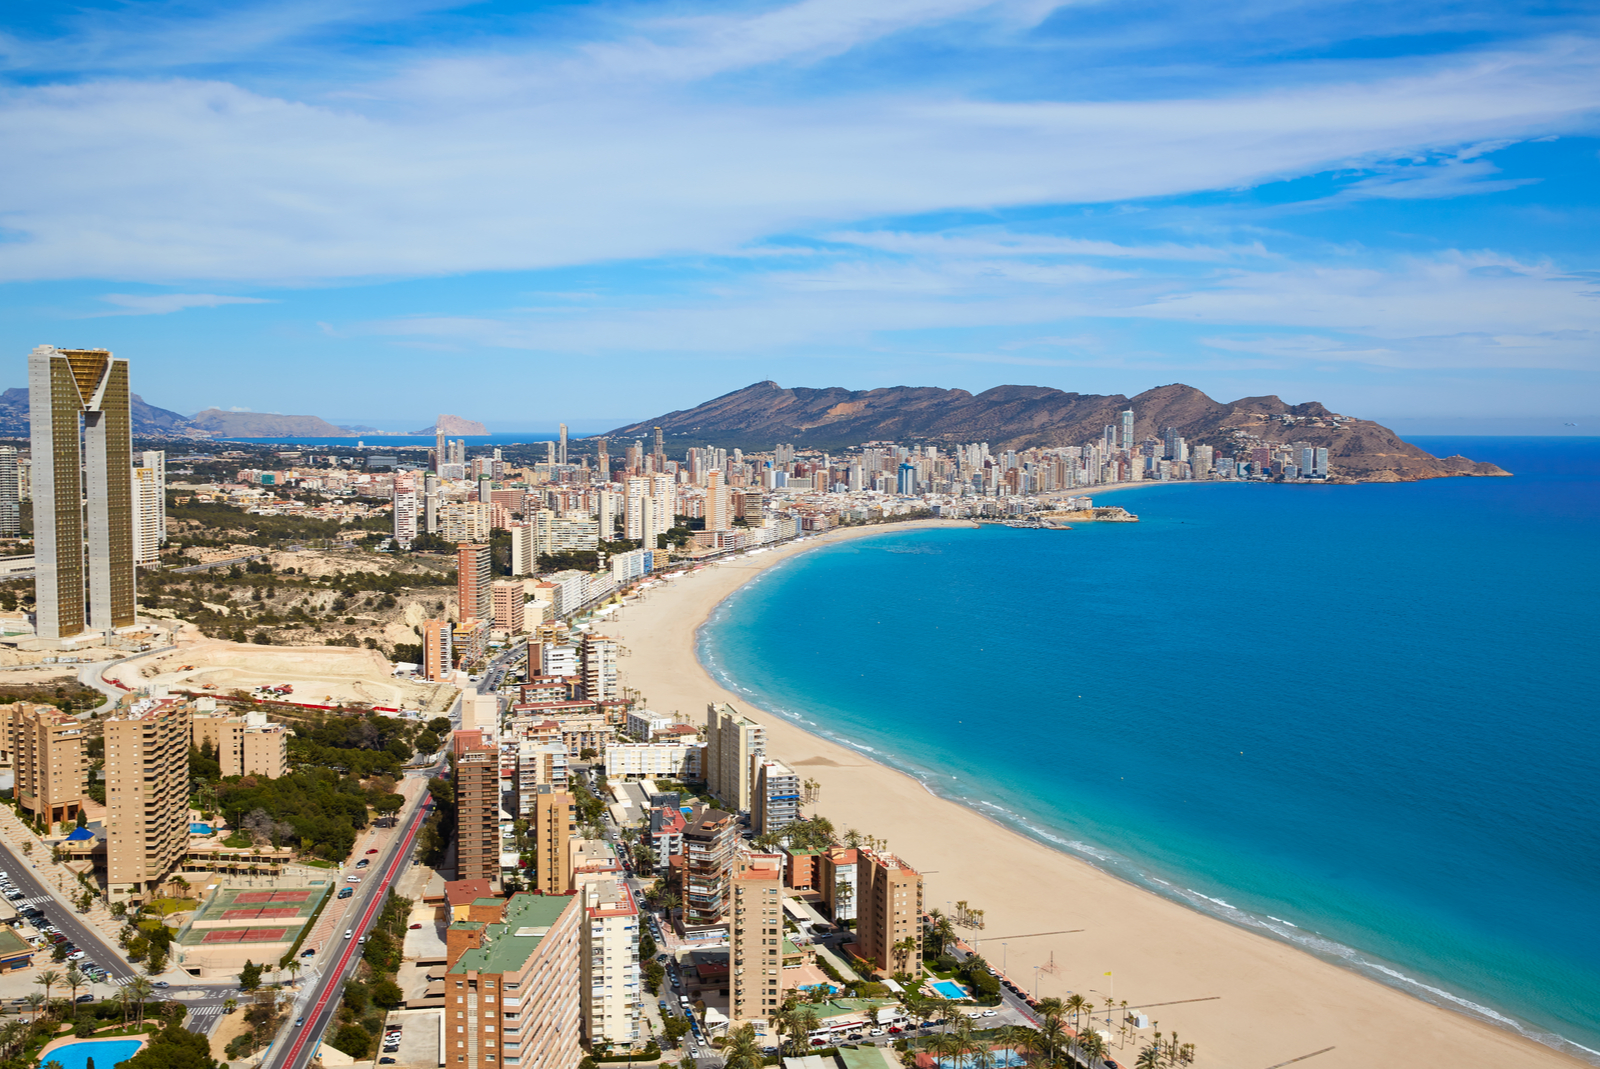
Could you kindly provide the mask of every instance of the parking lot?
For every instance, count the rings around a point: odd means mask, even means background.
[[[400,1032],[397,1049],[386,1049],[378,1052],[379,1065],[393,1065],[398,1067],[435,1067],[439,1065],[439,1031],[443,1011],[436,1009],[392,1011],[388,1016],[386,1027],[391,1031],[398,1027]]]

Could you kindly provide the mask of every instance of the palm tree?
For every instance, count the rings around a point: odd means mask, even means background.
[[[131,995],[136,1000],[138,1008],[137,1017],[137,1023],[142,1025],[144,1021],[145,1009],[145,1001],[155,989],[153,983],[145,977],[137,976],[124,987],[131,990]]]
[[[122,1008],[124,1019],[124,1028],[127,1024],[131,1003],[132,992],[128,986],[124,985],[118,987],[117,992],[119,1001]]]
[[[1060,1016],[1056,1015],[1050,1015],[1045,1017],[1039,1032],[1040,1039],[1044,1046],[1049,1062],[1054,1064],[1058,1053],[1067,1042],[1067,1030]]]
[[[1099,1034],[1091,1028],[1078,1037],[1077,1044],[1082,1054],[1091,1060],[1101,1057],[1106,1053],[1106,1047]]]
[[[296,958],[290,960],[281,967],[290,972],[292,980],[296,976],[298,971],[304,966],[300,959]]]
[[[89,982],[88,977],[80,971],[75,962],[66,968],[63,981],[70,988],[72,995],[73,1017],[76,1016],[77,995],[78,989]]]
[[[51,988],[61,983],[63,979],[61,973],[53,969],[45,969],[39,973],[34,982],[44,988],[45,1001],[48,1001]]]
[[[24,1001],[33,1014],[36,1019],[46,1001],[45,996],[38,993],[31,993],[25,997]]]
[[[762,1053],[756,1039],[753,1025],[743,1024],[731,1030],[723,1050],[726,1069],[761,1069],[762,1061]]]
[[[1160,1069],[1161,1059],[1159,1048],[1151,1044],[1141,1050],[1135,1063],[1136,1069]]]
[[[1064,1013],[1065,1007],[1061,999],[1053,997],[1039,999],[1035,1007],[1041,1018],[1053,1016],[1059,1017]]]
[[[1074,993],[1067,998],[1063,1004],[1065,1011],[1071,1014],[1074,1030],[1078,1028],[1081,1014],[1088,1003],[1082,995]]]
[[[935,1055],[937,1064],[942,1067],[944,1056],[948,1055],[951,1059],[952,1066],[959,1058],[965,1045],[964,1041],[960,1037],[947,1032],[928,1037],[924,1042],[924,1047]]]
[[[12,1021],[0,1027],[0,1056],[10,1057],[14,1050],[20,1043],[22,1038],[27,1031],[27,1026],[20,1021]]]
[[[1013,1025],[1004,1025],[996,1031],[995,1040],[1002,1049],[1010,1049],[1014,1054],[1023,1030]]]

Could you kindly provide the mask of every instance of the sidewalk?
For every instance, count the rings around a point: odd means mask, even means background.
[[[110,947],[130,970],[142,972],[139,967],[127,962],[121,951],[118,938],[125,923],[112,915],[106,902],[98,893],[88,913],[78,912],[76,900],[84,889],[76,874],[65,865],[51,860],[49,846],[36,837],[23,823],[9,806],[0,807],[0,839],[16,849],[47,889],[55,893],[72,913],[103,936]],[[32,844],[32,854],[23,854],[22,846]]]

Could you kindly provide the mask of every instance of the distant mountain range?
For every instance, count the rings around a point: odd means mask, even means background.
[[[1107,424],[1120,426],[1120,412],[1134,410],[1136,439],[1159,437],[1171,426],[1192,445],[1207,444],[1234,456],[1237,431],[1270,442],[1299,442],[1327,448],[1335,476],[1350,481],[1407,481],[1457,475],[1506,475],[1498,466],[1461,457],[1438,458],[1401,440],[1394,432],[1374,422],[1334,414],[1317,401],[1292,406],[1272,395],[1219,403],[1193,387],[1172,383],[1129,398],[1123,395],[1087,395],[1034,386],[1002,385],[975,395],[963,390],[928,387],[895,387],[861,392],[837,388],[786,388],[765,380],[685,410],[616,428],[611,436],[648,438],[658,426],[684,444],[765,450],[780,442],[829,451],[876,441],[948,445],[986,441],[993,450],[1080,445],[1098,440]]]
[[[315,416],[226,411],[211,407],[190,417],[151,405],[135,393],[130,405],[133,435],[150,437],[226,438],[231,437],[356,437],[360,435],[383,433],[366,426],[338,426]],[[26,437],[30,434],[29,392],[26,388],[12,388],[0,393],[0,437]]]

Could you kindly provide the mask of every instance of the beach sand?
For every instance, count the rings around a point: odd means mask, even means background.
[[[1306,1057],[1307,1069],[1380,1066],[1473,1067],[1578,1066],[1586,1063],[1505,1030],[1438,1007],[1282,944],[1195,911],[1127,883],[929,793],[918,781],[817,736],[724,690],[702,669],[694,653],[695,631],[719,602],[776,561],[829,542],[940,524],[928,521],[847,530],[717,565],[652,589],[599,628],[632,651],[622,662],[623,682],[642,693],[651,709],[703,723],[706,703],[729,701],[768,727],[769,753],[822,784],[818,802],[806,809],[828,817],[841,832],[850,827],[888,841],[890,850],[924,874],[926,908],[961,900],[986,911],[985,931],[959,930],[997,968],[1004,954],[1008,972],[1020,985],[1031,986],[1035,967],[1055,959],[1056,973],[1039,973],[1039,995],[1062,997],[1075,991],[1103,1005],[1107,994],[1145,1010],[1163,1033],[1197,1045],[1197,1066],[1263,1069]],[[1125,1047],[1113,1042],[1111,1057],[1127,1068],[1154,1031],[1154,1025]]]

